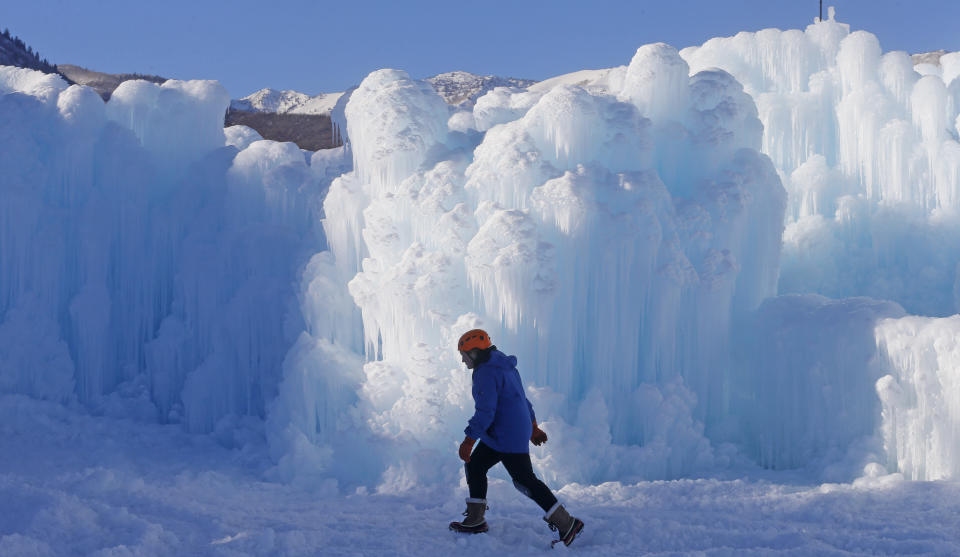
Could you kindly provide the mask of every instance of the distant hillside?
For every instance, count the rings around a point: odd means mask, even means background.
[[[937,50],[937,51],[915,54],[911,55],[912,61],[914,65],[922,64],[922,63],[935,65],[939,65],[941,57],[949,51],[944,50]]]
[[[105,101],[109,99],[113,92],[122,82],[130,80],[144,80],[161,84],[168,80],[163,77],[136,73],[122,74],[111,74],[93,71],[79,66],[67,64],[61,64],[56,67],[60,74],[75,83],[88,86],[94,89]]]
[[[51,64],[45,59],[40,57],[39,53],[33,51],[32,47],[28,46],[19,37],[13,36],[7,28],[0,36],[0,65],[14,66],[32,69],[48,73],[57,73],[57,67]]]
[[[225,126],[244,125],[254,129],[265,139],[293,142],[303,149],[314,151],[336,147],[340,144],[333,136],[330,114],[306,114],[238,111],[230,108],[226,113]]]

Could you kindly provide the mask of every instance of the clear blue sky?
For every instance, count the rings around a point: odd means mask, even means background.
[[[290,0],[228,1],[194,0],[5,0],[0,3],[0,28],[7,27],[52,63],[71,63],[110,73],[141,72],[182,79],[217,79],[237,98],[266,86],[310,93],[339,91],[359,82],[370,71],[385,67],[401,68],[418,78],[454,70],[536,79],[578,70],[626,64],[639,45],[662,40],[679,48],[699,44],[712,37],[772,27],[803,29],[817,14],[817,0],[583,0],[468,0],[344,0],[339,2]],[[836,5],[839,20],[877,35],[884,50],[905,50],[912,53],[941,49],[960,51],[960,0],[826,0],[823,6]]]

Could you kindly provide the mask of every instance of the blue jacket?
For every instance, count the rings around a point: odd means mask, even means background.
[[[508,356],[495,349],[491,351],[489,360],[479,365],[473,370],[472,381],[472,392],[475,403],[475,413],[469,422],[464,434],[471,438],[478,439],[496,451],[506,453],[529,453],[529,442],[532,432],[532,421],[536,419],[532,406],[525,396],[522,382],[516,367],[517,360],[515,356]]]

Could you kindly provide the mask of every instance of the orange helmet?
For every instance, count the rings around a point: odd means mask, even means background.
[[[463,334],[460,338],[458,344],[458,350],[462,352],[467,352],[473,349],[485,349],[490,347],[491,343],[489,335],[484,331],[480,329],[474,329]]]

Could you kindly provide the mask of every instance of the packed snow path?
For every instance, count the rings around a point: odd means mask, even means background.
[[[226,450],[214,436],[185,435],[180,428],[91,416],[64,407],[19,396],[1,396],[0,403],[0,529],[0,556],[124,555],[377,555],[538,554],[555,555],[549,548],[550,534],[535,507],[502,478],[491,483],[488,535],[467,536],[450,533],[445,526],[462,510],[462,488],[402,495],[340,494],[263,481],[267,460],[253,433],[244,450]],[[588,525],[573,547],[557,549],[590,555],[960,555],[960,485],[949,482],[904,482],[888,476],[853,485],[791,485],[789,476],[753,474],[753,479],[712,479],[564,487],[559,495]]]

